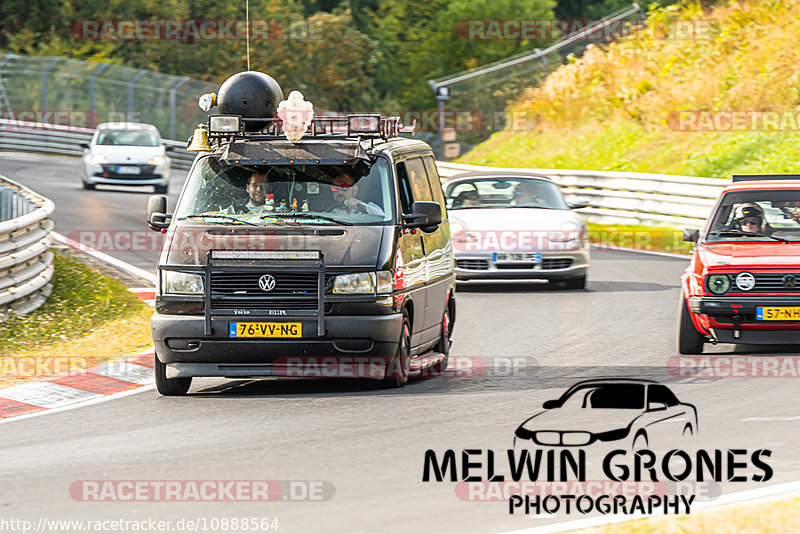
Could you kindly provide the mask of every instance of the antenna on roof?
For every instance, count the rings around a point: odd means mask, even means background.
[[[250,49],[249,45],[250,35],[249,31],[250,27],[249,10],[249,0],[246,0],[246,44],[247,66],[247,70],[250,71]]]

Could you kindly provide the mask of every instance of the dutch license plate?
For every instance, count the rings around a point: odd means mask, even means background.
[[[756,316],[757,320],[770,321],[800,321],[800,307],[756,307]]]
[[[302,337],[302,323],[270,323],[248,322],[233,322],[229,324],[229,337],[253,337],[276,338],[298,338]]]
[[[509,253],[493,253],[492,262],[505,262],[528,263],[541,263],[541,252],[511,252]]]
[[[117,174],[122,174],[137,175],[141,173],[141,169],[139,167],[131,166],[121,166],[117,167]]]

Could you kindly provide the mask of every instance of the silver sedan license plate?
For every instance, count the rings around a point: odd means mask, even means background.
[[[492,262],[516,263],[541,263],[541,252],[515,252],[501,253],[493,253]]]

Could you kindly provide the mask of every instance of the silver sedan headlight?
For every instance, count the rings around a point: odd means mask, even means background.
[[[161,287],[164,294],[204,294],[204,286],[202,277],[200,275],[175,271],[162,271],[162,283]]]

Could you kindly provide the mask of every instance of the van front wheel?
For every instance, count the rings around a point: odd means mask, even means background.
[[[160,361],[157,355],[154,355],[154,372],[157,389],[160,394],[166,396],[181,396],[186,395],[191,385],[192,377],[184,378],[167,378],[166,373],[166,365]]]
[[[404,312],[402,322],[401,333],[396,353],[394,357],[390,362],[386,370],[386,374],[380,383],[381,387],[386,388],[398,388],[402,387],[407,383],[409,370],[411,345],[411,332],[410,321],[406,312]]]

